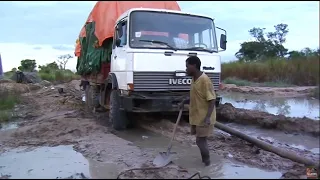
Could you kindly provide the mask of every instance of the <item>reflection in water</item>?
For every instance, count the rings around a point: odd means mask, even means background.
[[[66,178],[74,175],[77,173],[83,173],[86,177],[90,177],[88,165],[88,161],[79,153],[73,150],[72,146],[58,146],[56,147],[43,147],[35,149],[36,150],[26,152],[25,149],[17,149],[4,153],[0,155],[0,174],[6,175],[10,175],[13,179],[27,178],[34,179],[32,178],[40,179],[44,178],[48,179],[61,178]]]
[[[306,98],[307,97],[289,98],[282,97],[262,96],[252,95],[237,93],[231,92],[233,93],[225,93],[221,94],[223,98],[222,99],[222,104],[227,102],[238,108],[250,109],[262,111],[278,115],[283,115],[293,117],[301,117],[305,116],[312,119],[319,120],[319,100]]]

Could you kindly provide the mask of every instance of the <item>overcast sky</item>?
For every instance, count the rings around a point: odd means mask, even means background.
[[[88,2],[78,2],[74,1],[56,2],[52,1],[44,2],[39,1],[35,2],[0,2],[0,20],[1,24],[0,35],[0,50],[4,71],[10,70],[14,67],[19,66],[21,60],[27,58],[36,59],[39,66],[56,60],[59,55],[68,54],[74,54],[74,44],[82,26],[95,3],[94,1]],[[273,26],[282,23],[288,24],[289,28],[289,32],[285,46],[290,50],[299,50],[305,47],[315,48],[319,47],[319,2],[288,2],[275,1],[257,2],[235,2],[227,1],[223,2],[215,1],[203,1],[191,2],[186,1],[178,3],[183,11],[207,15],[215,19],[216,25],[227,30],[228,34],[228,40],[227,51],[221,53],[222,61],[226,62],[235,59],[234,55],[239,49],[240,43],[251,39],[248,30],[254,27],[259,27],[266,28],[267,31],[273,31]],[[76,59],[71,59],[66,67],[75,70],[76,66]]]

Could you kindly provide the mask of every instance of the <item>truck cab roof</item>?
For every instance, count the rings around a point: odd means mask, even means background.
[[[128,16],[131,12],[136,11],[146,11],[163,12],[172,13],[185,15],[189,15],[202,17],[207,18],[214,20],[215,19],[208,16],[199,14],[197,14],[184,12],[180,11],[172,10],[162,9],[146,8],[132,8],[130,9],[125,12],[118,18],[116,22],[117,22]]]

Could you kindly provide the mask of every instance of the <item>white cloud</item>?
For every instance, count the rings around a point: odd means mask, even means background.
[[[17,68],[20,64],[20,61],[24,59],[35,59],[37,63],[37,67],[39,65],[44,65],[52,62],[57,60],[57,59],[60,55],[69,54],[73,55],[74,54],[74,50],[62,50],[54,49],[53,46],[49,45],[40,45],[36,44],[32,45],[19,43],[0,43],[0,52],[2,61],[3,71],[5,72],[10,70],[15,67]],[[75,70],[76,68],[77,59],[75,58],[71,58],[73,59],[69,59],[67,66],[68,69]],[[62,45],[65,47],[72,47],[72,45]]]

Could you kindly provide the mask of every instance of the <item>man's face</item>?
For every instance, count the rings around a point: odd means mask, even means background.
[[[188,76],[192,76],[194,73],[195,65],[191,65],[186,62],[186,72]]]

